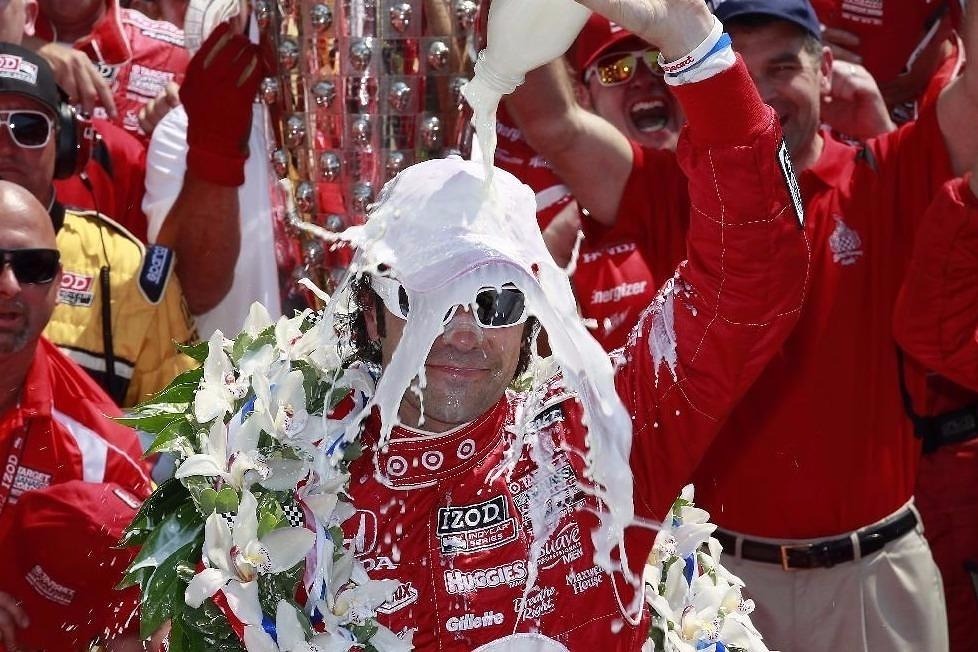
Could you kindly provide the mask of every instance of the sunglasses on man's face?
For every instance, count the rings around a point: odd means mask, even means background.
[[[9,264],[18,283],[37,284],[44,284],[52,282],[57,274],[59,267],[60,254],[58,250],[52,249],[16,249],[10,250],[0,249],[0,274],[4,267]]]
[[[518,325],[526,321],[528,315],[526,309],[524,293],[511,284],[506,284],[500,289],[489,287],[478,290],[473,299],[468,305],[478,324],[484,328],[501,328]],[[410,307],[410,302],[406,289],[397,281],[389,277],[376,275],[371,277],[371,286],[393,315],[403,320],[407,319]],[[452,319],[458,306],[453,306],[444,316],[443,323],[447,324]]]
[[[629,82],[634,78],[640,60],[647,67],[652,74],[661,78],[664,74],[658,62],[659,51],[654,49],[646,49],[632,52],[617,52],[604,55],[588,68],[587,77],[596,75],[600,84],[606,87],[621,85]]]
[[[42,112],[34,110],[12,110],[10,111],[0,111],[0,120],[7,128],[14,142],[19,146],[26,149],[34,149],[43,147],[49,142],[53,129],[53,122],[49,116]]]

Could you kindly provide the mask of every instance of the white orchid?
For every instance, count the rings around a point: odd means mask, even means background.
[[[681,497],[658,533],[644,575],[647,587],[646,600],[664,631],[665,651],[672,652],[708,651],[733,647],[751,652],[768,652],[761,637],[750,621],[753,601],[744,599],[741,590],[743,582],[720,564],[721,545],[711,536],[716,527],[709,523],[709,513],[693,506],[693,489],[691,485],[684,488]]]
[[[322,419],[310,415],[306,409],[306,396],[303,384],[303,374],[299,371],[291,371],[274,377],[274,385],[266,377],[254,376],[253,381],[256,397],[254,412],[252,416],[260,428],[282,443],[295,448],[311,458],[314,453],[313,442],[322,437]]]
[[[216,419],[211,425],[206,437],[202,439],[200,448],[202,452],[191,455],[179,465],[174,475],[178,479],[200,476],[207,477],[218,477],[238,490],[247,489],[255,482],[267,478],[271,473],[270,467],[256,450],[258,435],[252,428],[236,426],[237,420],[233,419],[230,427],[225,425],[221,419]]]
[[[399,635],[382,625],[378,625],[377,630],[371,638],[369,643],[379,652],[409,652],[413,649],[413,636],[414,630],[410,629],[406,630]]]
[[[224,348],[225,338],[219,330],[213,334],[208,342],[208,354],[203,367],[203,378],[194,397],[193,409],[196,420],[200,423],[207,423],[217,418],[222,419],[233,410],[235,401],[240,400],[248,393],[248,383],[239,378]]]
[[[308,639],[299,619],[298,611],[284,600],[280,600],[277,606],[276,621],[276,641],[259,625],[247,625],[244,631],[244,643],[248,652],[346,652],[357,642],[351,638],[329,633],[315,635]]]
[[[258,539],[257,499],[247,490],[242,492],[232,529],[220,514],[212,513],[205,523],[203,558],[206,567],[192,578],[185,592],[185,601],[190,607],[199,608],[204,600],[221,590],[226,597],[231,610],[245,625],[260,625],[262,618],[256,579],[261,573],[278,573],[290,569],[302,560],[314,542],[314,534],[308,530],[296,527],[275,529]]]

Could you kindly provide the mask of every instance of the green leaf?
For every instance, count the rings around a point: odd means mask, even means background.
[[[258,527],[258,535],[259,539],[278,527],[280,520],[279,518],[269,513],[265,513],[260,516]]]
[[[295,593],[305,569],[305,563],[301,562],[286,571],[280,573],[259,575],[259,599],[263,612],[267,614],[276,614],[278,602],[284,599],[295,607]],[[301,609],[296,609],[301,612]]]
[[[231,487],[224,487],[217,494],[215,506],[216,511],[220,513],[236,512],[238,508],[238,496],[235,490]]]
[[[342,548],[343,543],[344,539],[344,533],[342,529],[338,526],[334,526],[329,529],[328,532],[331,538],[335,548],[338,550]]]
[[[159,433],[175,419],[186,419],[187,404],[181,403],[161,403],[147,405],[125,416],[114,418],[117,422],[146,432],[155,434]]]
[[[177,439],[182,437],[192,441],[194,433],[194,427],[184,418],[176,418],[164,427],[159,433],[147,450],[145,455],[151,455],[160,452],[169,451],[171,443]]]
[[[242,332],[238,336],[233,342],[230,357],[234,364],[237,365],[245,353],[248,351],[253,339],[249,334]]]
[[[132,584],[133,574],[141,569],[158,567],[179,549],[194,541],[202,541],[204,524],[195,504],[191,501],[187,501],[165,519],[148,537],[128,570],[121,586],[128,586]],[[197,564],[194,559],[192,565]]]
[[[216,510],[216,508],[218,497],[218,492],[211,487],[205,487],[196,498],[199,510],[203,516],[208,516]]]
[[[237,643],[236,635],[230,626],[225,615],[212,600],[205,600],[201,607],[196,609],[185,608],[181,617],[185,632],[192,632],[191,638],[197,638],[209,648],[228,643]]]
[[[358,441],[354,440],[343,447],[343,461],[351,461],[357,459],[362,455],[363,449],[362,444]]]
[[[267,492],[262,494],[258,498],[258,506],[257,511],[259,519],[259,523],[258,534],[259,538],[280,526],[285,520],[285,514],[282,508],[282,503],[292,500],[290,495],[286,493],[274,492]]]
[[[141,403],[137,407],[161,403],[188,403],[192,401],[194,393],[203,377],[203,367],[196,367],[180,374],[173,379],[168,386]]]
[[[202,363],[206,360],[208,353],[208,341],[202,341],[192,345],[186,345],[178,343],[175,343],[176,347],[182,352],[198,362]]]
[[[189,493],[182,483],[171,477],[158,487],[143,503],[133,520],[124,532],[119,547],[126,547],[134,545],[143,545],[147,537],[172,513],[188,500]]]
[[[180,578],[176,570],[177,564],[195,558],[199,558],[202,540],[193,540],[178,548],[170,555],[159,563],[143,590],[140,612],[140,634],[142,638],[148,637],[160,627],[166,620],[171,619],[185,607],[184,596],[186,585]]]

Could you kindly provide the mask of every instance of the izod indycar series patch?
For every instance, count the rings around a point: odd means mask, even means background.
[[[516,539],[518,534],[516,521],[510,514],[509,506],[504,496],[498,496],[484,502],[472,505],[442,507],[438,509],[436,534],[440,542],[440,550],[443,555],[471,553],[500,547]]]

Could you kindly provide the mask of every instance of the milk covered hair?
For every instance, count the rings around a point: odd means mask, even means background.
[[[554,360],[567,390],[578,397],[585,410],[589,432],[588,460],[601,497],[611,512],[604,515],[598,551],[610,569],[610,550],[633,517],[632,480],[628,462],[631,445],[631,419],[615,391],[612,363],[580,319],[568,277],[550,256],[537,224],[534,192],[506,171],[495,168],[487,184],[484,165],[456,157],[426,161],[405,169],[384,187],[365,224],[348,229],[341,236],[356,246],[357,254],[337,293],[349,292],[353,278],[363,273],[382,274],[397,278],[410,294],[411,310],[398,347],[363,412],[377,405],[382,422],[381,446],[396,424],[399,402],[415,378],[424,386],[424,364],[434,340],[443,332],[442,316],[454,305],[468,305],[479,289],[512,283],[525,294],[528,311],[538,319],[548,336]],[[346,302],[332,301],[327,314]]]

